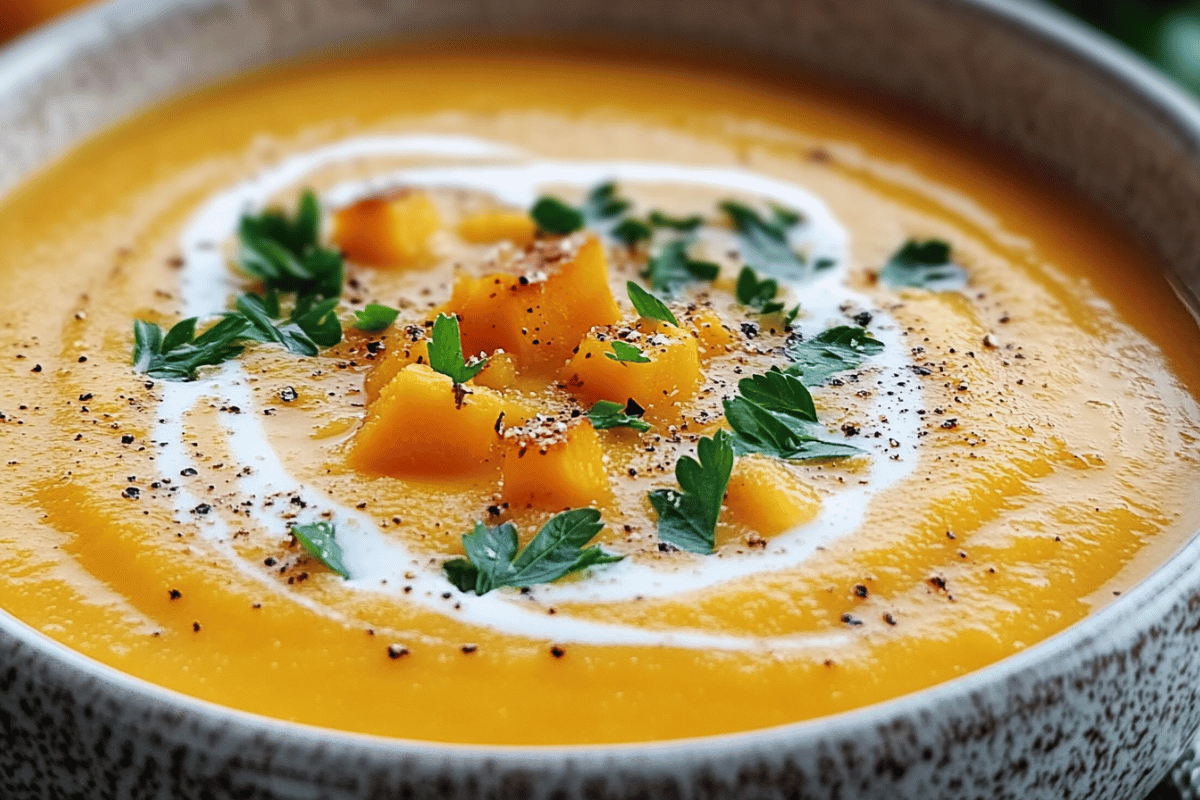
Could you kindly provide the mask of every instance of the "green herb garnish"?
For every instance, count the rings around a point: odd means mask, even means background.
[[[314,295],[324,298],[339,297],[344,277],[344,266],[341,254],[335,250],[321,247],[319,243],[319,209],[315,194],[306,189],[301,196],[295,218],[290,218],[280,211],[268,210],[256,216],[243,216],[239,230],[240,246],[238,263],[246,273],[262,280],[266,291],[296,292],[299,296]]]
[[[462,349],[459,324],[456,316],[440,314],[434,324],[428,346],[429,366],[435,371],[448,376],[456,384],[463,384],[477,375],[486,366],[488,359],[479,359],[470,364],[466,362]]]
[[[774,301],[779,289],[777,280],[770,278],[759,280],[753,269],[745,265],[740,272],[736,284],[736,296],[739,302],[745,305],[761,309],[762,314],[768,314],[782,311],[785,303]]]
[[[687,241],[678,240],[670,242],[663,246],[657,255],[649,259],[644,275],[650,282],[652,289],[670,294],[676,293],[679,288],[689,283],[699,280],[711,281],[715,279],[719,272],[719,266],[713,263],[691,259],[687,253]]]
[[[874,338],[864,328],[852,326],[837,326],[824,331],[812,339],[785,345],[785,354],[795,362],[786,369],[787,373],[799,376],[806,386],[817,386],[824,382],[833,374],[854,368],[883,349],[883,344]]]
[[[360,331],[369,332],[378,332],[387,328],[395,321],[399,314],[399,310],[382,304],[370,303],[361,310],[355,312],[355,320],[354,327]]]
[[[713,438],[701,438],[697,446],[698,461],[686,455],[679,459],[675,469],[677,480],[682,492],[671,489],[656,490],[648,496],[658,516],[657,532],[660,539],[675,546],[693,553],[712,554],[715,544],[715,531],[721,507],[731,474],[734,460],[732,437],[727,431],[717,431]]]
[[[307,552],[344,579],[349,579],[350,575],[342,559],[342,551],[336,540],[336,528],[332,523],[319,522],[311,524],[291,526],[291,532]]]
[[[650,431],[651,425],[640,418],[640,414],[644,410],[631,400],[624,406],[615,402],[604,400],[596,402],[588,413],[588,417],[593,427],[598,430],[620,427],[629,427],[641,432]],[[635,414],[631,412],[631,407],[639,413]]]
[[[633,205],[630,201],[617,195],[615,182],[609,181],[597,185],[587,196],[582,211],[585,218],[590,222],[595,222],[613,218],[623,214]]]
[[[888,260],[879,275],[879,281],[892,288],[922,288],[938,291],[962,288],[968,279],[962,268],[952,262],[950,246],[946,242],[932,239],[927,241],[909,240]]]
[[[337,297],[320,300],[311,295],[301,297],[287,319],[277,323],[281,315],[280,301],[276,291],[272,290],[264,297],[254,294],[247,294],[238,298],[236,305],[238,312],[251,323],[244,336],[249,339],[262,342],[274,342],[282,345],[291,352],[307,356],[316,356],[320,348],[332,346],[341,341],[342,335],[341,325],[335,312],[339,301]]]
[[[559,235],[566,235],[582,229],[586,225],[593,225],[620,216],[630,208],[631,202],[617,195],[615,182],[608,181],[600,184],[591,190],[586,197],[582,208],[575,207],[554,196],[544,196],[538,199],[529,213],[542,232]],[[629,245],[636,241],[641,231],[628,226],[619,237]],[[649,238],[649,230],[645,229],[645,238]],[[634,237],[631,242],[624,237]]]
[[[579,571],[591,566],[621,561],[621,557],[608,554],[598,545],[583,549],[603,527],[598,509],[583,508],[563,512],[550,519],[520,553],[517,528],[509,521],[493,528],[477,521],[473,532],[462,537],[466,558],[453,559],[443,565],[448,578],[462,592],[474,591],[478,596],[503,586],[520,587],[552,582],[569,573]]]
[[[860,453],[858,448],[844,444],[824,441],[814,434],[824,432],[819,426],[798,416],[769,410],[742,397],[726,398],[723,403],[726,419],[734,433],[734,447],[739,454],[758,453],[788,460],[802,460],[851,457]]]
[[[670,323],[676,327],[680,326],[677,319],[667,306],[661,300],[645,290],[633,281],[627,281],[627,295],[640,316]]]
[[[740,395],[747,400],[769,411],[785,414],[805,421],[817,422],[817,412],[811,394],[803,383],[793,376],[775,369],[766,373],[756,375],[739,380],[738,387]]]
[[[222,319],[199,336],[195,336],[196,318],[185,319],[173,326],[165,335],[159,326],[142,320],[134,320],[134,345],[132,362],[135,370],[163,380],[182,381],[191,380],[200,366],[220,364],[237,356],[244,349],[238,344],[249,326],[249,321],[239,315]]]
[[[608,358],[615,361],[623,363],[650,363],[651,360],[645,356],[640,348],[634,345],[619,341],[613,341],[611,345],[613,352],[605,352],[604,355]]]
[[[738,235],[742,259],[756,270],[781,280],[798,280],[808,277],[809,271],[803,258],[792,249],[787,239],[787,230],[799,222],[799,216],[779,208],[774,209],[772,220],[766,220],[751,208],[733,201],[724,201],[719,207],[728,214]]]
[[[704,217],[697,215],[682,217],[674,217],[657,210],[652,210],[647,217],[650,226],[670,229],[685,233],[693,232],[704,223]]]
[[[544,196],[539,198],[531,210],[530,214],[540,230],[546,233],[560,235],[567,235],[581,229],[585,222],[583,213],[578,209],[553,196]]]
[[[637,219],[631,217],[623,220],[612,229],[612,236],[628,247],[633,247],[640,242],[649,241],[653,235],[651,228],[645,223]]]

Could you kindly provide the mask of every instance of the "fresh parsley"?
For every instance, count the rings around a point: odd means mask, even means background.
[[[241,296],[236,302],[237,311],[251,323],[246,332],[246,338],[262,342],[274,342],[282,345],[291,352],[307,356],[317,356],[320,347],[333,346],[342,340],[342,328],[335,312],[339,298],[318,299],[311,295],[298,298],[296,305],[287,318],[279,322],[281,311],[278,293],[272,290],[264,297],[252,293]]]
[[[632,204],[629,200],[618,196],[615,182],[609,181],[600,184],[591,190],[586,198],[582,211],[585,218],[590,222],[597,222],[617,217],[628,211]]]
[[[645,290],[633,281],[627,281],[627,292],[630,300],[640,316],[669,323],[675,327],[679,326],[678,320],[666,305],[661,300]]]
[[[307,189],[301,195],[296,216],[292,218],[277,210],[267,210],[256,216],[243,216],[239,230],[239,264],[246,273],[261,280],[266,291],[296,292],[298,296],[315,295],[322,298],[340,297],[344,276],[343,258],[337,250],[322,247],[319,242],[319,227],[320,213],[315,194]]]
[[[683,240],[670,241],[663,246],[657,255],[650,258],[644,275],[650,282],[652,289],[670,294],[676,293],[680,287],[698,280],[709,281],[713,280],[718,276],[719,266],[714,263],[691,259],[687,252],[687,242]]]
[[[732,436],[723,429],[710,438],[700,438],[697,449],[698,460],[688,456],[681,457],[676,464],[676,477],[682,492],[671,489],[656,490],[650,493],[649,499],[658,516],[657,532],[660,539],[679,548],[698,554],[711,554],[715,545],[715,531],[725,493],[731,476],[734,459]]]
[[[369,303],[361,310],[355,312],[355,320],[354,327],[360,331],[369,332],[378,332],[386,329],[395,321],[399,314],[399,310],[385,305],[374,303]]]
[[[799,280],[807,277],[809,273],[805,260],[791,248],[787,238],[787,230],[799,223],[799,216],[792,212],[777,208],[773,210],[772,220],[765,219],[755,210],[734,201],[725,201],[719,206],[729,217],[737,233],[743,260],[757,271],[782,280]]]
[[[643,221],[630,217],[623,220],[612,229],[612,236],[628,247],[635,247],[639,242],[648,241],[654,236],[651,228]]]
[[[582,508],[563,512],[550,519],[523,549],[519,549],[518,530],[510,521],[494,527],[477,522],[473,532],[462,536],[466,557],[448,561],[443,566],[449,580],[462,592],[472,591],[481,596],[494,589],[502,587],[521,587],[552,582],[568,574],[596,565],[620,561],[621,557],[608,554],[598,545],[583,549],[603,527],[598,509]]]
[[[962,288],[967,282],[966,272],[951,261],[951,248],[946,242],[934,239],[923,241],[909,239],[889,260],[879,274],[879,281],[892,288],[922,288],[938,291]]]
[[[585,222],[583,213],[578,209],[553,196],[544,196],[538,199],[530,211],[530,215],[540,230],[546,233],[560,235],[567,235],[579,230],[583,227]]]
[[[628,404],[624,406],[615,402],[604,400],[596,402],[588,412],[588,416],[593,428],[599,430],[620,427],[629,427],[641,432],[650,431],[651,425],[640,418],[644,410],[630,399]]]
[[[769,278],[759,280],[753,269],[745,265],[740,272],[735,286],[736,296],[739,302],[745,305],[760,309],[763,314],[770,314],[784,310],[784,303],[775,300],[779,290],[778,283],[775,279]]]
[[[676,217],[668,215],[658,210],[652,210],[647,217],[650,226],[670,229],[685,233],[691,233],[704,224],[704,217],[697,215],[682,217]]]
[[[546,196],[539,198],[529,213],[540,230],[549,234],[566,235],[582,229],[586,225],[592,225],[621,216],[631,207],[631,201],[618,196],[615,182],[608,181],[600,184],[589,192],[581,209],[573,206],[556,197]],[[629,245],[625,237],[640,235],[640,230],[627,226],[619,237]],[[649,230],[645,231],[648,239]]]
[[[743,397],[726,398],[723,403],[727,422],[734,431],[734,447],[738,454],[759,453],[787,460],[802,460],[851,457],[860,453],[859,449],[850,445],[824,441],[814,434],[824,431],[820,427],[800,416],[769,410]]]
[[[853,326],[837,326],[826,330],[809,340],[790,342],[785,346],[785,354],[794,361],[785,371],[790,374],[799,376],[806,386],[815,386],[822,384],[833,374],[855,368],[867,359],[881,351],[884,345],[873,337],[864,328]]]
[[[612,341],[611,346],[613,352],[605,352],[604,355],[608,358],[615,361],[623,363],[650,363],[651,360],[644,355],[640,348],[634,345],[620,341]]]
[[[326,522],[317,522],[312,524],[291,526],[291,532],[307,552],[344,579],[350,579],[350,574],[342,559],[342,551],[336,540],[336,529],[334,524]]]
[[[186,381],[194,378],[196,370],[202,366],[220,364],[239,355],[243,349],[238,343],[243,337],[249,325],[249,321],[239,315],[222,319],[198,336],[194,335],[197,318],[186,319],[173,326],[165,335],[159,326],[142,320],[134,320],[134,345],[132,361],[134,369],[155,378],[176,381]]]
[[[435,371],[448,376],[456,384],[463,384],[477,375],[487,365],[487,359],[480,359],[468,364],[463,354],[458,318],[452,315],[440,314],[434,323],[428,346],[429,365]]]
[[[805,385],[792,375],[776,370],[756,375],[740,380],[738,384],[739,394],[747,400],[769,411],[785,414],[809,422],[817,422],[817,414],[813,398]]]

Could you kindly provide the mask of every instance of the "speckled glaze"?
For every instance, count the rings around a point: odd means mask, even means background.
[[[1044,643],[977,673],[895,701],[833,717],[751,733],[646,745],[517,748],[446,746],[329,732],[248,715],[171,693],[99,666],[0,612],[0,798],[255,798],[758,798],[1140,798],[1164,775],[1200,720],[1200,540],[1195,542],[1110,607]],[[0,193],[87,135],[163,97],[248,68],[331,45],[395,36],[496,31],[650,34],[663,41],[762,53],[785,65],[829,71],[921,105],[1027,155],[1035,164],[1061,175],[1142,235],[1164,258],[1193,309],[1200,280],[1200,110],[1164,81],[1096,36],[1041,7],[993,0],[514,0],[119,0],[24,38],[0,54]]]

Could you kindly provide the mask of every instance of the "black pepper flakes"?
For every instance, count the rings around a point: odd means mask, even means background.
[[[408,655],[410,652],[407,647],[397,643],[393,643],[388,646],[387,650],[387,654],[390,659],[396,660]]]
[[[466,643],[460,648],[462,653],[467,654],[472,654],[476,652],[478,648],[477,644],[471,643]]]
[[[843,613],[841,616],[841,622],[850,626],[861,626],[863,622],[849,613]]]
[[[135,442],[135,437],[131,434],[123,434],[120,440],[122,444],[131,444]]]
[[[555,645],[550,648],[550,652],[553,657],[557,659],[562,658],[565,654],[565,649],[557,645]]]
[[[298,394],[294,387],[290,386],[285,386],[280,392],[280,398],[282,402],[289,403],[294,401],[298,398]]]
[[[182,591],[173,588],[169,590],[169,598],[172,600],[176,600],[182,598]]]

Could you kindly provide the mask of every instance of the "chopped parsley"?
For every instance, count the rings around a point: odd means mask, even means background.
[[[530,211],[530,215],[542,232],[564,236],[575,232],[588,225],[593,225],[621,216],[631,207],[630,201],[617,195],[616,183],[610,181],[599,184],[589,192],[581,209],[573,206],[556,197],[546,196],[539,198]],[[619,237],[628,244],[627,236],[638,236],[640,231],[627,227]]]
[[[549,196],[540,197],[530,211],[530,215],[540,230],[546,233],[560,235],[567,235],[579,230],[583,227],[585,222],[583,213],[578,209],[555,197]]]
[[[443,566],[449,580],[462,592],[474,591],[478,596],[500,587],[521,587],[552,582],[568,574],[596,565],[620,561],[621,557],[608,554],[599,546],[585,547],[603,527],[598,509],[582,508],[563,512],[550,519],[523,549],[519,549],[518,530],[510,521],[494,527],[477,522],[473,532],[462,536],[466,557],[448,561]]]
[[[641,316],[669,323],[674,326],[679,327],[678,320],[666,305],[661,300],[645,290],[633,281],[627,281],[627,288],[628,296],[634,307]]]
[[[654,236],[651,228],[645,223],[637,219],[630,217],[623,220],[612,229],[612,236],[628,247],[635,247],[639,242],[648,241]]]
[[[734,462],[733,440],[728,431],[720,430],[712,437],[700,438],[697,448],[698,460],[688,456],[681,457],[676,464],[675,472],[681,492],[669,488],[650,492],[649,499],[658,516],[657,532],[660,539],[681,549],[700,554],[710,554],[714,551],[716,526]]]
[[[784,310],[784,303],[775,300],[779,290],[778,282],[774,279],[770,278],[759,280],[753,269],[745,265],[740,272],[735,286],[736,296],[739,302],[745,305],[760,309],[763,314],[770,314]]]
[[[132,361],[134,369],[155,378],[176,381],[192,380],[198,367],[220,364],[239,355],[244,348],[237,342],[242,341],[250,322],[241,316],[231,316],[222,319],[198,336],[194,335],[197,318],[186,319],[173,326],[165,335],[159,326],[142,320],[134,320],[134,344]]]
[[[795,213],[775,207],[771,220],[765,219],[755,210],[733,201],[725,201],[719,206],[729,217],[738,236],[742,259],[757,271],[782,280],[798,280],[808,277],[809,270],[805,261],[788,243],[787,230],[799,223],[799,217]]]
[[[650,226],[670,229],[685,233],[691,233],[704,224],[704,218],[699,215],[695,215],[683,217],[676,217],[668,215],[658,210],[653,210],[649,213],[648,220]]]
[[[282,344],[290,352],[306,356],[317,356],[320,348],[334,345],[341,341],[342,335],[341,325],[335,312],[339,301],[337,297],[320,300],[311,295],[299,298],[295,307],[286,319],[280,321],[281,311],[278,293],[272,290],[264,298],[252,293],[241,296],[236,302],[237,311],[250,322],[245,335],[248,339],[262,342]]]
[[[824,431],[817,425],[799,416],[770,410],[739,396],[723,400],[726,420],[734,432],[734,446],[738,454],[758,453],[787,460],[802,460],[851,457],[862,453],[859,449],[850,445],[824,441],[814,434]]]
[[[336,540],[336,527],[330,522],[317,522],[312,524],[291,526],[291,532],[306,551],[342,578],[349,579],[350,574],[342,560],[342,551]]]
[[[320,213],[315,194],[306,189],[301,196],[296,216],[292,219],[279,210],[270,209],[255,216],[243,216],[239,229],[240,246],[238,260],[244,272],[261,280],[266,291],[296,292],[298,296],[316,295],[323,298],[340,297],[344,275],[344,262],[338,250],[321,247],[319,243],[319,227]]]
[[[864,328],[853,326],[837,326],[824,331],[812,339],[788,343],[785,347],[785,354],[794,361],[785,371],[790,374],[799,376],[806,386],[815,386],[822,384],[833,374],[854,368],[883,349],[883,344],[874,338]]]
[[[967,282],[966,273],[957,265],[951,261],[951,249],[948,243],[933,239],[922,241],[909,239],[897,252],[892,255],[879,274],[879,281],[892,288],[922,288],[938,291],[962,288]]]
[[[448,376],[456,384],[463,384],[477,375],[487,365],[487,359],[478,359],[469,364],[465,360],[462,348],[459,324],[457,317],[452,315],[440,314],[434,324],[428,346],[429,365],[435,371]]]
[[[707,281],[713,280],[718,276],[719,268],[717,264],[691,259],[687,252],[687,242],[682,240],[668,242],[663,246],[657,255],[649,259],[644,277],[649,280],[652,289],[670,294],[676,293],[680,287],[698,280]]]
[[[588,416],[593,428],[599,430],[620,427],[629,427],[641,432],[645,432],[651,429],[651,425],[640,418],[644,410],[631,399],[625,406],[615,402],[604,400],[596,402],[588,412]]]
[[[361,310],[355,312],[355,318],[354,327],[360,331],[369,332],[378,332],[386,329],[395,321],[399,314],[399,310],[377,303],[369,303]]]
[[[613,341],[611,345],[613,352],[605,352],[604,355],[610,359],[622,363],[650,363],[651,360],[644,355],[641,349],[634,345],[620,341]]]

